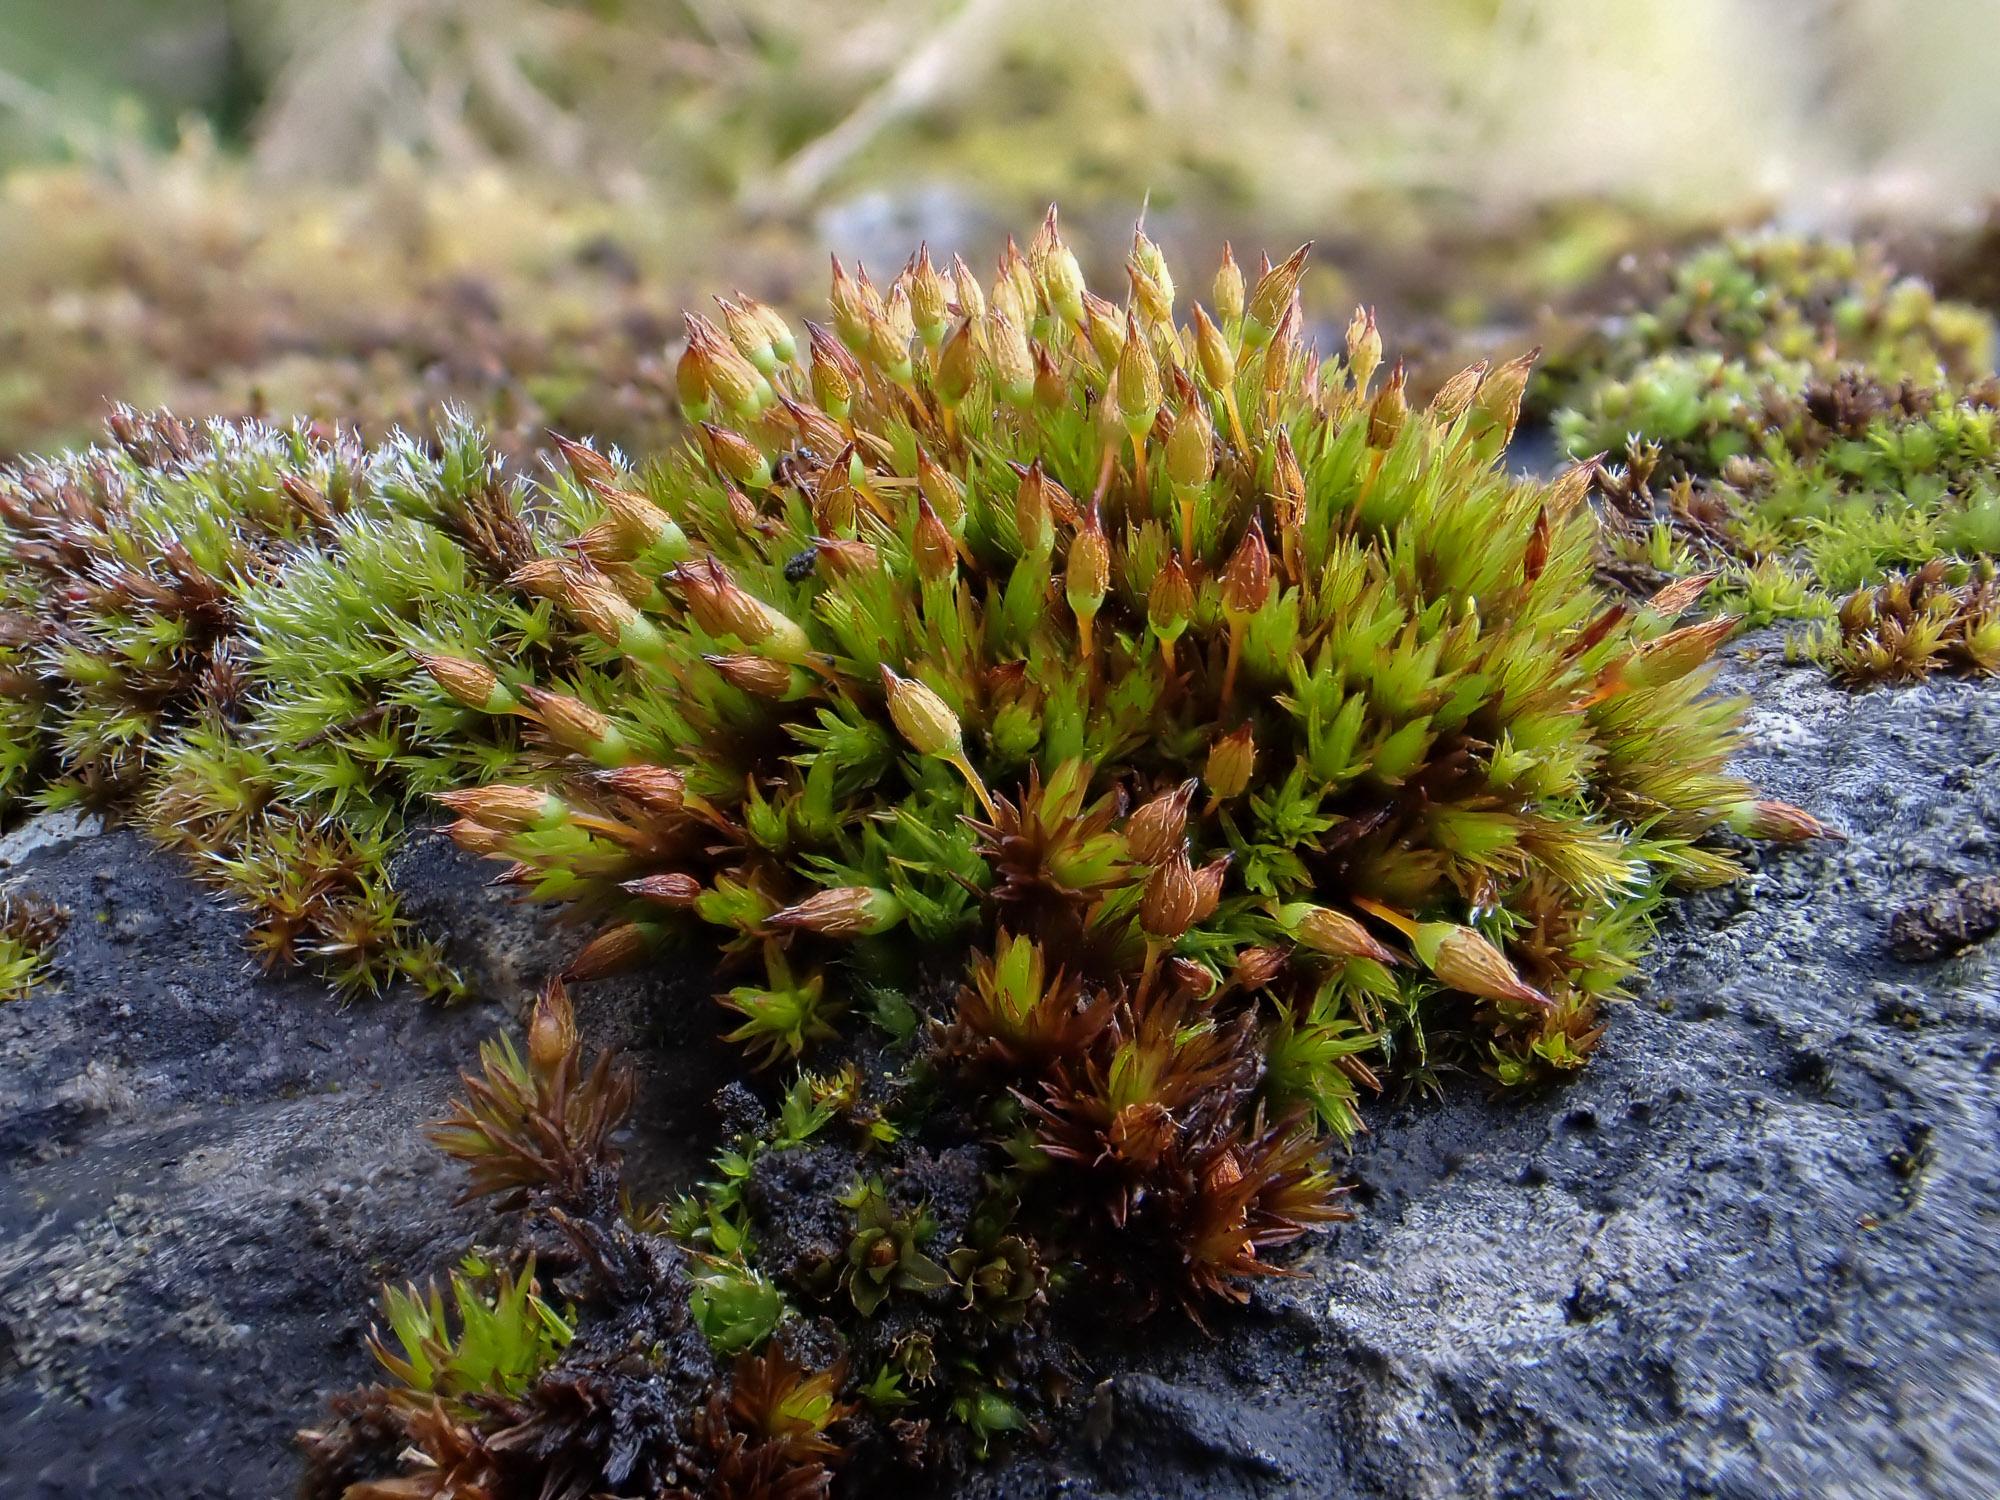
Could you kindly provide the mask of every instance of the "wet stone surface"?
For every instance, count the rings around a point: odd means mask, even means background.
[[[1567,1089],[1499,1103],[1468,1079],[1438,1099],[1382,1106],[1351,1165],[1359,1213],[1205,1335],[1159,1323],[1096,1338],[1083,1409],[1053,1450],[999,1461],[967,1491],[981,1496],[1959,1496],[2000,1493],[2000,980],[1991,939],[1929,963],[1898,959],[1890,942],[1896,913],[2000,870],[2000,687],[1952,682],[1853,696],[1781,661],[1769,635],[1739,649],[1732,679],[1758,696],[1740,766],[1766,793],[1801,803],[1848,833],[1847,842],[1759,852],[1749,882],[1688,901],[1667,917],[1647,988],[1615,1013],[1593,1064]],[[317,1416],[324,1393],[367,1378],[366,1309],[380,1281],[441,1272],[485,1226],[452,1203],[454,1176],[416,1141],[482,1038],[521,1003],[569,938],[542,912],[505,905],[478,866],[426,835],[398,863],[416,917],[446,932],[486,1001],[446,1012],[399,1000],[340,1007],[308,980],[275,981],[246,971],[234,918],[133,835],[58,828],[0,842],[0,886],[39,890],[73,909],[56,984],[0,1013],[0,1494],[272,1497],[295,1482],[289,1432]],[[642,1076],[633,1186],[650,1195],[690,1180],[712,1146],[712,1098],[728,1071],[699,974],[672,973],[583,995],[587,1033],[630,1045]]]

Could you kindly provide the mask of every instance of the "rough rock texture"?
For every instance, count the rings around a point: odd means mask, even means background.
[[[423,1124],[441,1114],[479,1042],[522,1002],[568,938],[543,914],[504,903],[480,869],[433,836],[415,840],[403,863],[420,919],[453,918],[454,948],[489,1000],[447,1012],[400,996],[342,1007],[309,978],[272,979],[248,968],[234,915],[130,831],[99,835],[70,821],[33,824],[0,844],[0,886],[40,891],[72,909],[54,983],[0,1009],[0,1494],[13,1497],[275,1497],[291,1492],[300,1469],[291,1434],[321,1416],[327,1393],[372,1377],[363,1339],[371,1300],[384,1279],[424,1279],[451,1265],[486,1224],[477,1212],[454,1208],[457,1174],[419,1138]],[[714,1055],[693,1047],[670,1081],[647,1069],[641,1095],[651,1170],[683,1179],[705,1158]],[[635,1037],[672,1035],[636,1017],[681,1014],[658,984],[599,987],[582,1008],[584,1025]]]
[[[1614,1015],[1597,1059],[1572,1085],[1538,1099],[1493,1104],[1475,1080],[1380,1112],[1353,1165],[1360,1213],[1206,1338],[1161,1324],[1096,1340],[1097,1399],[1056,1450],[997,1464],[970,1492],[990,1496],[1964,1496],[2000,1493],[2000,982],[1991,940],[1934,964],[1900,962],[1887,945],[1893,913],[2000,867],[2000,687],[1952,682],[1854,696],[1779,662],[1768,635],[1741,650],[1735,678],[1759,697],[1741,766],[1768,793],[1802,803],[1849,832],[1848,843],[1764,852],[1752,881],[1688,903],[1668,919],[1649,989]],[[397,873],[421,918],[445,928],[492,1003],[448,1014],[397,1001],[339,1009],[308,984],[246,975],[230,918],[128,835],[71,835],[24,854],[0,878],[57,896],[77,912],[61,949],[62,985],[0,1012],[0,1494],[272,1497],[291,1486],[290,1429],[316,1416],[320,1394],[368,1374],[360,1337],[374,1284],[447,1266],[479,1224],[448,1208],[452,1178],[411,1142],[480,1038],[525,994],[566,940],[541,914],[503,906],[476,865],[434,839],[416,840]],[[633,1043],[643,1076],[634,1168],[642,1192],[687,1180],[709,1151],[710,1101],[727,1068],[698,974],[587,992],[585,1028]]]

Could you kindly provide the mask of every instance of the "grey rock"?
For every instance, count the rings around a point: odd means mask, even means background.
[[[362,1343],[371,1299],[384,1278],[425,1277],[452,1260],[482,1227],[480,1216],[451,1208],[457,1184],[438,1157],[415,1147],[422,1122],[442,1112],[455,1074],[496,1019],[490,1006],[447,1012],[404,1001],[342,1007],[311,981],[255,974],[241,946],[239,919],[134,834],[67,824],[22,841],[11,881],[29,884],[72,909],[51,984],[0,1008],[0,1433],[0,1492],[12,1496],[276,1496],[296,1484],[290,1433],[317,1415],[327,1389],[360,1382],[371,1362]]]

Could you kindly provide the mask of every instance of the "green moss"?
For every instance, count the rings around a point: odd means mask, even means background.
[[[1604,341],[1593,371],[1571,388],[1574,404],[1554,418],[1559,438],[1571,453],[1611,455],[1602,486],[1610,505],[1606,548],[1615,569],[1648,585],[1705,569],[1721,576],[1716,601],[1760,622],[1783,617],[1828,621],[1843,594],[1879,585],[1888,574],[1940,561],[1959,573],[2000,551],[2000,465],[1995,452],[1996,388],[1989,326],[1977,310],[1937,301],[1920,283],[1895,279],[1877,254],[1838,244],[1767,239],[1704,250],[1676,266],[1665,300]]]
[[[543,996],[523,1052],[496,1043],[437,1139],[488,1193],[575,1251],[559,1292],[582,1310],[561,1341],[526,1272],[485,1291],[392,1299],[404,1391],[370,1394],[314,1451],[352,1480],[425,1456],[428,1472],[495,1487],[822,1481],[850,1387],[882,1421],[931,1423],[935,1442],[976,1454],[1060,1404],[1069,1308],[1209,1314],[1278,1269],[1281,1248],[1344,1213],[1328,1159],[1379,1089],[1472,1072],[1520,1089],[1580,1068],[1645,948],[1665,890],[1735,877],[1718,833],[1807,837],[1819,826],[1726,773],[1741,705],[1708,692],[1726,625],[1678,623],[1694,589],[1632,609],[1595,587],[1600,542],[1583,468],[1546,482],[1504,472],[1529,363],[1466,371],[1415,410],[1366,313],[1327,360],[1302,342],[1301,252],[1250,283],[1227,261],[1190,321],[1158,247],[1134,237],[1126,308],[1090,296],[1053,217],[986,285],[918,258],[886,292],[837,272],[831,328],[796,332],[757,303],[725,302],[721,328],[696,318],[676,379],[693,440],[645,465],[576,444],[539,492],[516,484],[469,422],[370,451],[350,439],[120,415],[115,446],[0,480],[18,625],[5,644],[24,790],[139,810],[251,912],[252,946],[273,963],[307,958],[355,992],[402,977],[450,994],[456,981],[401,916],[383,869],[408,816],[435,796],[463,846],[507,862],[506,881],[594,923],[567,976],[589,980],[684,944],[727,965],[716,1023],[760,1071],[796,1073],[765,1119],[743,1093],[715,1180],[667,1211],[623,1198],[613,1141],[633,1087],[606,1059],[587,1074],[562,986]],[[619,1401],[647,1391],[614,1457],[574,1393]],[[811,1369],[788,1352],[802,1338],[834,1353]]]
[[[1877,379],[1958,382],[1980,379],[1993,370],[1994,336],[1991,320],[1975,306],[1940,300],[1924,281],[1900,275],[1877,246],[1827,239],[1768,233],[1731,237],[1689,252],[1668,267],[1665,284],[1573,361],[1577,385],[1588,389],[1603,379],[1619,381],[1660,355],[1709,354],[1756,377],[1796,386],[1801,370],[1821,374],[1852,366]],[[1573,396],[1557,404],[1581,405]]]
[[[68,910],[31,891],[0,896],[0,1002],[22,999],[48,978],[54,947],[70,917]]]
[[[1810,816],[1758,798],[1723,769],[1741,706],[1706,692],[1725,627],[1677,625],[1686,598],[1635,613],[1595,589],[1596,534],[1580,470],[1551,483],[1510,479],[1501,468],[1528,366],[1469,372],[1415,411],[1364,315],[1340,357],[1320,361],[1299,339],[1298,256],[1246,287],[1226,264],[1207,312],[1177,327],[1172,276],[1150,241],[1135,240],[1126,310],[1090,298],[1051,217],[1025,256],[1010,251],[989,288],[916,260],[886,293],[837,272],[831,326],[800,339],[766,308],[726,303],[726,331],[695,319],[678,381],[696,439],[650,466],[574,447],[551,508],[570,518],[567,543],[513,574],[590,640],[560,672],[524,672],[512,653],[478,647],[424,656],[435,682],[521,747],[505,778],[446,793],[464,846],[507,862],[506,880],[594,920],[569,978],[647,965],[676,943],[729,963],[716,1025],[745,1049],[745,1074],[793,1072],[763,1119],[739,1089],[714,1178],[665,1213],[610,1201],[592,1166],[612,1121],[582,1095],[566,1001],[544,1000],[525,1062],[496,1050],[444,1138],[483,1190],[606,1236],[670,1234],[690,1263],[689,1317],[718,1351],[737,1352],[809,1327],[836,1341],[877,1445],[892,1421],[970,1455],[1060,1404],[1065,1320],[1078,1303],[1203,1316],[1275,1270],[1279,1248],[1343,1212],[1325,1157],[1388,1080],[1433,1086],[1457,1069],[1521,1088],[1579,1068],[1644,949],[1664,889],[1734,877],[1714,834],[1810,835]]]
[[[499,647],[527,667],[567,661],[547,604],[507,588],[506,579],[541,549],[509,478],[475,430],[454,420],[429,448],[405,438],[371,452],[349,437],[119,413],[109,446],[0,473],[0,518],[10,539],[0,570],[9,623],[0,653],[0,779],[11,801],[136,815],[161,841],[199,856],[201,873],[249,913],[251,950],[273,966],[307,961],[347,993],[369,993],[399,979],[444,997],[461,991],[434,942],[412,932],[384,870],[410,807],[426,793],[512,762],[519,742],[441,691],[417,663],[424,650]]]

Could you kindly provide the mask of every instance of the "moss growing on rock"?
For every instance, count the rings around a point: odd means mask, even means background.
[[[1573,405],[1555,416],[1558,437],[1570,453],[1609,455],[1600,486],[1608,504],[1607,552],[1615,572],[1649,587],[1702,570],[1721,577],[1718,599],[1754,618],[1829,618],[1843,594],[1880,584],[1888,572],[1939,563],[1960,576],[2000,549],[2000,467],[1996,467],[1991,328],[1982,312],[1936,300],[1921,283],[1893,277],[1883,259],[1866,248],[1767,237],[1698,253],[1675,268],[1666,300],[1604,340],[1594,369],[1572,388]]]
[[[1629,977],[1665,887],[1730,880],[1736,865],[1711,835],[1811,836],[1811,817],[1757,796],[1723,769],[1740,706],[1705,692],[1727,623],[1679,624],[1699,589],[1679,585],[1636,610],[1596,591],[1587,470],[1529,483],[1500,470],[1528,367],[1469,371],[1416,411],[1364,313],[1333,360],[1305,348],[1296,293],[1303,252],[1247,281],[1228,263],[1183,328],[1171,270],[1140,234],[1123,308],[1089,294],[1052,216],[1025,252],[1010,248],[990,285],[919,256],[886,291],[836,266],[831,325],[799,336],[766,308],[728,302],[719,325],[693,319],[679,385],[697,434],[685,450],[643,470],[575,446],[557,507],[578,520],[568,545],[512,574],[592,639],[568,672],[534,673],[498,652],[430,652],[424,663],[441,690],[526,737],[509,774],[445,793],[455,836],[528,894],[567,901],[597,924],[568,969],[573,980],[649,963],[678,943],[723,958],[722,1017],[750,1076],[800,1059],[809,1067],[764,1102],[737,1086],[715,1179],[666,1212],[625,1203],[602,1172],[609,1080],[580,1072],[566,1004],[554,990],[531,1027],[527,1061],[498,1050],[442,1140],[476,1176],[578,1245],[579,1336],[520,1401],[444,1433],[404,1421],[413,1493],[469,1453],[512,1453],[580,1377],[604,1405],[679,1390],[679,1416],[654,1406],[613,1473],[550,1467],[585,1488],[681,1471],[726,1494],[716,1442],[690,1458],[685,1330],[801,1392],[798,1460],[884,1474],[924,1456],[960,1463],[1059,1410],[1075,1374],[1068,1335],[1095,1307],[1209,1317],[1281,1267],[1282,1247],[1345,1211],[1323,1155],[1382,1083],[1471,1070],[1516,1087],[1579,1067],[1600,1033],[1597,1006]],[[607,1369],[585,1350],[639,1316],[673,1328],[670,1360]],[[741,1413],[714,1374],[709,1434]]]
[[[203,873],[251,914],[251,949],[272,965],[309,960],[346,992],[370,992],[399,977],[442,995],[458,989],[432,944],[411,934],[383,870],[410,798],[508,763],[517,741],[439,690],[411,653],[479,644],[552,665],[565,659],[549,606],[503,585],[541,546],[511,484],[476,431],[454,423],[429,447],[406,438],[371,452],[349,437],[117,412],[108,446],[0,472],[0,588],[7,602],[0,656],[0,769],[8,802],[135,815],[163,842],[199,856]]]

